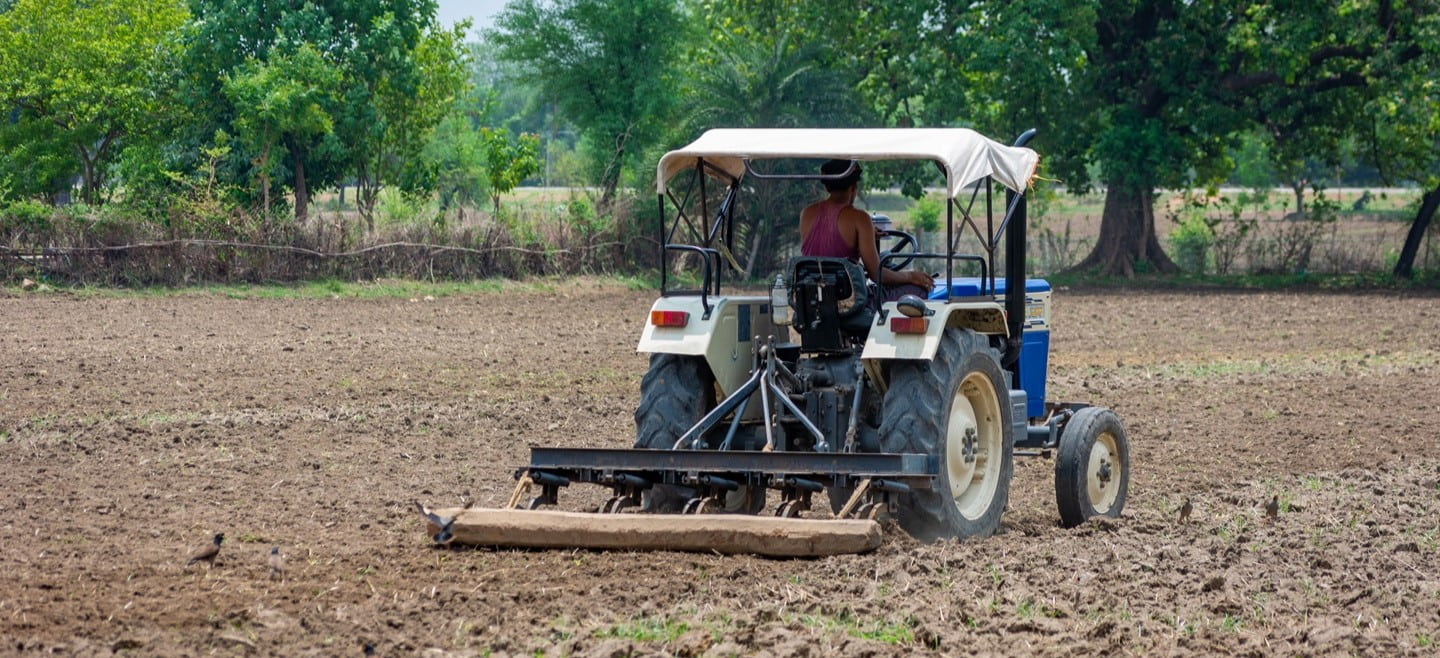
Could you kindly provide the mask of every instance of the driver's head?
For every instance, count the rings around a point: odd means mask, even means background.
[[[834,192],[846,190],[859,183],[862,171],[858,163],[852,160],[838,159],[831,159],[820,166],[820,174],[827,176],[837,176],[846,172],[854,164],[854,171],[843,178],[821,180],[827,191]]]

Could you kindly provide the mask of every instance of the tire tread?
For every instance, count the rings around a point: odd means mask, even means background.
[[[939,455],[943,449],[945,416],[950,401],[947,396],[958,369],[971,354],[983,354],[993,361],[998,371],[999,355],[990,345],[986,337],[969,330],[948,328],[942,336],[934,358],[929,361],[897,362],[893,368],[882,413],[881,442],[886,452]],[[945,494],[912,492],[903,497],[897,519],[908,533],[923,541],[952,537],[986,536],[998,529],[998,513],[992,523],[980,523],[973,527],[958,516]],[[1007,505],[1013,443],[1008,418],[1008,394],[1004,389],[998,390],[1003,428],[1001,480],[995,493],[1000,511]]]

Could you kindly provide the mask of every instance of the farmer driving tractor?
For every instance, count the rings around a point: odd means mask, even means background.
[[[879,234],[869,214],[854,207],[862,172],[858,163],[852,160],[832,159],[821,165],[820,173],[829,197],[803,208],[800,216],[801,252],[802,256],[845,258],[862,263],[869,278],[881,286],[884,301],[894,301],[907,294],[925,298],[934,286],[932,277],[921,271],[897,271],[881,267],[877,244]]]

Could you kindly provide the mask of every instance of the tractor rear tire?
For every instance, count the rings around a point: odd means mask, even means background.
[[[683,435],[717,404],[715,379],[703,357],[671,354],[652,354],[649,369],[642,379],[640,401],[634,414],[637,430],[634,448],[671,450]],[[646,512],[679,513],[696,492],[693,488],[676,485],[655,485],[643,494],[641,509]],[[764,508],[765,490],[743,487],[725,497],[725,512],[755,514]]]
[[[947,328],[933,360],[895,362],[883,406],[881,440],[885,452],[935,455],[940,471],[933,490],[916,490],[900,495],[895,517],[903,530],[922,541],[989,536],[998,530],[1013,472],[1013,434],[1007,384],[997,354],[986,337],[967,329]]]
[[[1093,516],[1120,517],[1128,494],[1129,464],[1128,439],[1121,420],[1113,411],[1103,407],[1085,407],[1075,412],[1065,425],[1060,437],[1055,466],[1055,489],[1062,527],[1076,527]]]

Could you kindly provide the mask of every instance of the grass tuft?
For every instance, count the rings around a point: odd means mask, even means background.
[[[687,622],[658,617],[642,617],[637,619],[596,630],[592,635],[598,638],[618,638],[647,643],[661,642],[668,643],[677,639],[691,628]]]

